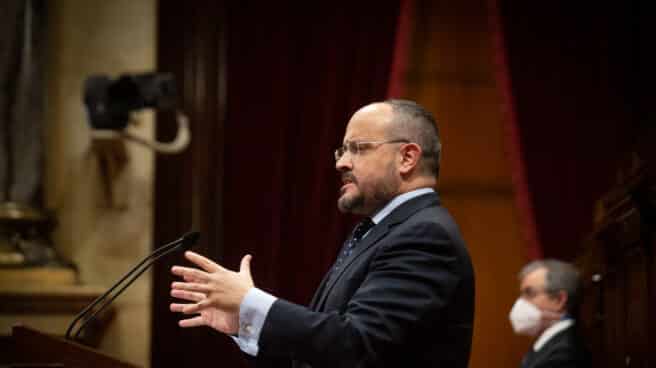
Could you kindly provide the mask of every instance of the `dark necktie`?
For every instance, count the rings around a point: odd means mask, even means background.
[[[367,217],[360,222],[354,229],[351,236],[345,243],[342,251],[338,257],[333,267],[332,273],[338,272],[342,265],[352,252],[355,247],[362,238],[374,225],[371,219]]]

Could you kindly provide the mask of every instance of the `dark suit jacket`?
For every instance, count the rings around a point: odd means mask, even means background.
[[[553,336],[540,350],[536,352],[531,349],[525,356],[521,366],[523,368],[587,368],[591,367],[590,355],[577,332],[575,326],[571,326]]]
[[[308,308],[279,299],[272,305],[260,335],[258,362],[270,358],[283,358],[297,367],[447,367],[454,368],[467,367],[470,353],[474,310],[474,275],[470,259],[457,225],[445,208],[441,207],[438,194],[432,193],[414,198],[398,207],[372,229],[356,248],[335,276],[326,275]]]

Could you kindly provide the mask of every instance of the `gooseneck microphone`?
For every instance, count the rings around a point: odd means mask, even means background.
[[[144,272],[156,261],[167,254],[179,250],[186,250],[192,247],[198,240],[200,236],[200,232],[196,231],[185,233],[182,237],[159,248],[145,258],[104,293],[83,309],[68,326],[65,336],[66,340],[78,340],[81,333],[84,329],[94,318],[97,315],[109,305]],[[83,320],[81,325],[73,335],[73,330],[77,323]],[[110,297],[110,294],[121,285],[124,285],[120,288]]]

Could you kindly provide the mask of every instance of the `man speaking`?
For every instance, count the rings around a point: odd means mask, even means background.
[[[336,167],[342,182],[338,204],[340,211],[364,216],[344,244],[334,264],[324,277],[308,307],[298,305],[271,295],[255,287],[250,271],[251,255],[243,256],[239,272],[233,272],[194,252],[188,252],[184,255],[201,269],[174,266],[171,271],[184,280],[172,284],[171,295],[187,303],[171,303],[171,310],[191,316],[178,322],[183,327],[208,326],[233,337],[242,350],[253,357],[258,367],[265,367],[271,362],[296,367],[467,367],[470,353],[474,310],[474,275],[469,255],[457,225],[442,204],[435,190],[440,167],[441,144],[433,115],[415,102],[400,100],[389,100],[364,106],[354,114],[348,124],[342,146],[335,151]]]

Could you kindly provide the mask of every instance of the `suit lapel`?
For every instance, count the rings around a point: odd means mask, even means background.
[[[324,276],[319,286],[314,294],[309,306],[311,310],[316,311],[318,311],[318,302],[321,296],[328,280],[329,279],[332,272],[329,270]]]
[[[439,205],[439,196],[435,193],[428,193],[412,199],[402,204],[394,210],[379,223],[372,228],[369,234],[367,234],[355,248],[353,252],[343,265],[332,278],[330,272],[325,276],[320,285],[312,300],[311,305],[312,309],[319,310],[323,305],[325,300],[344,273],[367,249],[378,243],[378,241],[388,234],[391,229],[398,224],[404,221],[413,214],[422,209],[432,205]]]
[[[536,365],[541,362],[548,357],[549,357],[553,349],[558,345],[561,340],[565,339],[572,325],[554,335],[551,339],[544,344],[539,351],[535,352],[531,346],[529,352],[533,352],[530,356],[527,354],[528,359],[525,359],[525,363],[523,363],[522,368],[530,368]]]
[[[524,355],[523,360],[522,358],[521,368],[530,368],[533,364],[533,362],[537,353],[534,351],[532,347],[530,347],[528,352]]]

